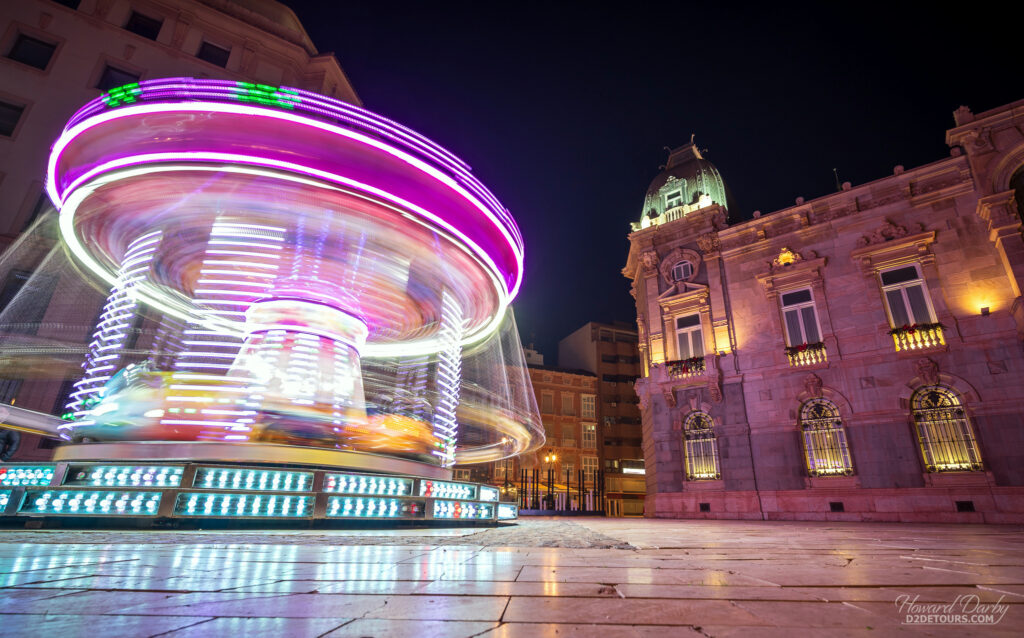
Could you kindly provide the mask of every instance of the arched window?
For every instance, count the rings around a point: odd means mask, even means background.
[[[957,395],[949,389],[941,386],[926,386],[917,390],[911,398],[911,409],[926,471],[930,472],[977,471],[982,469],[981,455],[966,413]]]
[[[673,281],[685,281],[690,279],[693,274],[693,264],[687,260],[682,260],[673,265],[671,273]]]
[[[803,434],[805,457],[808,472],[810,476],[822,476],[853,475],[853,469],[847,440],[837,406],[827,399],[818,398],[804,403],[800,412],[800,424]]]
[[[721,478],[716,438],[714,432],[714,422],[710,415],[702,411],[693,411],[685,419],[683,425],[685,464],[686,476],[687,480],[712,480]]]

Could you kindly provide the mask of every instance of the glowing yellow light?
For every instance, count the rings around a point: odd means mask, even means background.
[[[781,250],[776,260],[777,263],[784,266],[794,263],[798,260],[798,256],[790,249],[787,247]]]

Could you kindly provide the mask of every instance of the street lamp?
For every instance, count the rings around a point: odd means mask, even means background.
[[[557,454],[553,452],[545,455],[544,460],[547,465],[547,492],[546,501],[550,509],[554,509],[553,482],[553,475],[552,466],[557,460]]]

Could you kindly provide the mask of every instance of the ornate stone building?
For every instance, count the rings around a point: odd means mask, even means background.
[[[1024,243],[1019,212],[1024,208],[1024,107],[1023,101],[976,115],[961,107],[946,138],[952,152],[947,158],[855,187],[846,182],[839,192],[731,225],[729,195],[716,169],[690,144],[675,150],[647,193],[641,221],[633,225],[625,274],[631,281],[637,307],[643,375],[636,383],[642,413],[648,516],[673,517],[919,521],[1024,522],[1024,305]]]

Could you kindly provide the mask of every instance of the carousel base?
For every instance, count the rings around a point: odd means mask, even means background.
[[[451,470],[427,463],[398,457],[353,451],[259,443],[233,443],[210,441],[195,442],[191,441],[127,441],[66,445],[56,448],[54,461],[95,461],[109,459],[128,461],[170,461],[291,465],[325,468],[341,468],[378,473],[399,474],[447,480],[451,478]]]
[[[192,460],[149,462],[68,458],[81,453],[74,448],[102,448],[108,444],[61,447],[61,459],[53,463],[0,465],[0,523],[7,525],[89,527],[288,527],[328,527],[338,525],[396,523],[434,525],[493,524],[518,518],[517,505],[500,501],[500,490],[492,486],[391,473],[348,471],[280,463],[217,463]]]

